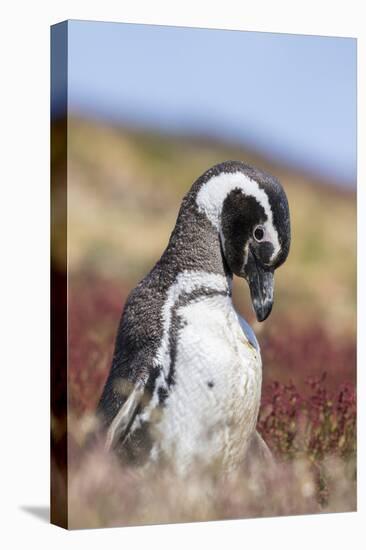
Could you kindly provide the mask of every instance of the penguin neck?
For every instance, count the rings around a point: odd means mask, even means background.
[[[228,290],[231,290],[232,278],[232,274],[226,262],[224,255],[220,236],[220,232],[209,220],[205,214],[198,210],[194,197],[188,195],[183,201],[177,220],[175,227],[171,235],[168,246],[163,256],[170,263],[175,265],[178,272],[187,271],[196,271],[219,274],[226,278],[228,283]]]

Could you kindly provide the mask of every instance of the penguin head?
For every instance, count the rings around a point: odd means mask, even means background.
[[[223,256],[230,271],[236,275],[245,279],[249,285],[252,303],[258,321],[265,321],[273,308],[274,272],[287,258],[291,241],[289,206],[285,192],[280,183],[276,178],[237,161],[229,161],[216,166],[209,171],[210,175],[198,192],[197,201],[199,208],[204,210],[207,216],[219,232]]]

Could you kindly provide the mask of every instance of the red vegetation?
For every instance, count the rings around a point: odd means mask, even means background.
[[[261,336],[264,382],[263,408],[273,407],[271,415],[265,426],[261,415],[262,428],[267,434],[274,415],[283,418],[283,425],[306,409],[310,411],[312,420],[321,412],[328,418],[324,403],[331,402],[336,411],[331,414],[332,419],[336,413],[338,422],[341,408],[355,406],[354,390],[356,367],[356,346],[354,341],[333,339],[320,327],[300,328],[289,326],[285,320],[278,331],[273,328]],[[69,402],[73,413],[79,415],[86,411],[93,411],[97,403],[110,367],[116,333],[123,304],[129,292],[126,288],[113,282],[92,278],[69,282]]]
[[[278,458],[289,459],[306,456],[312,461],[318,461],[331,454],[347,459],[355,453],[356,435],[356,398],[354,386],[342,384],[337,391],[331,392],[326,388],[324,383],[326,377],[325,372],[320,378],[308,378],[309,395],[300,394],[293,383],[286,385],[275,382],[268,386],[263,393],[261,410],[259,415],[258,428],[267,443]]]
[[[69,286],[69,368],[68,373],[69,405],[74,414],[79,415],[87,411],[91,412],[95,409],[104,385],[110,366],[118,324],[124,302],[127,296],[127,291],[121,286],[93,278],[89,278],[81,281],[70,281]]]
[[[316,377],[326,374],[322,381],[327,388],[337,390],[340,384],[346,383],[356,385],[356,341],[352,338],[340,338],[332,336],[320,325],[316,326],[300,327],[290,323],[285,319],[277,320],[273,325],[269,324],[270,328],[262,334],[260,340],[263,364],[264,384],[275,379],[286,384],[293,380],[300,389],[306,393],[313,390],[313,385],[308,383],[309,376]]]
[[[277,459],[278,467],[273,471],[254,470],[249,477],[240,472],[229,486],[226,481],[207,492],[206,481],[199,478],[191,485],[177,489],[178,480],[167,472],[140,479],[137,471],[120,469],[113,462],[113,457],[100,453],[83,453],[83,443],[93,424],[93,415],[83,414],[94,412],[110,367],[116,332],[123,305],[128,293],[127,289],[117,283],[89,278],[82,280],[71,280],[69,286],[69,343],[68,396],[72,422],[69,426],[69,456],[71,468],[70,501],[72,526],[81,527],[215,519],[354,510],[356,506],[355,466],[356,446],[355,341],[335,340],[319,327],[301,328],[276,321],[268,331],[261,334],[264,377],[261,407],[258,422],[258,429]],[[209,501],[204,500],[205,493],[217,495]],[[144,506],[139,505],[142,495]],[[141,516],[142,509],[147,511]]]

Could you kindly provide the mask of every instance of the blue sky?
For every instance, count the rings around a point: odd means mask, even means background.
[[[235,140],[260,150],[277,159],[343,183],[354,183],[356,179],[356,39],[184,28],[97,22],[70,21],[68,46],[69,74],[69,109],[75,113],[169,132],[206,134],[221,139]]]

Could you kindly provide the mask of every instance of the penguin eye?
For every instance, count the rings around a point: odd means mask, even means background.
[[[263,226],[258,225],[258,226],[255,227],[253,233],[254,238],[257,242],[261,242],[263,239],[265,234]]]

